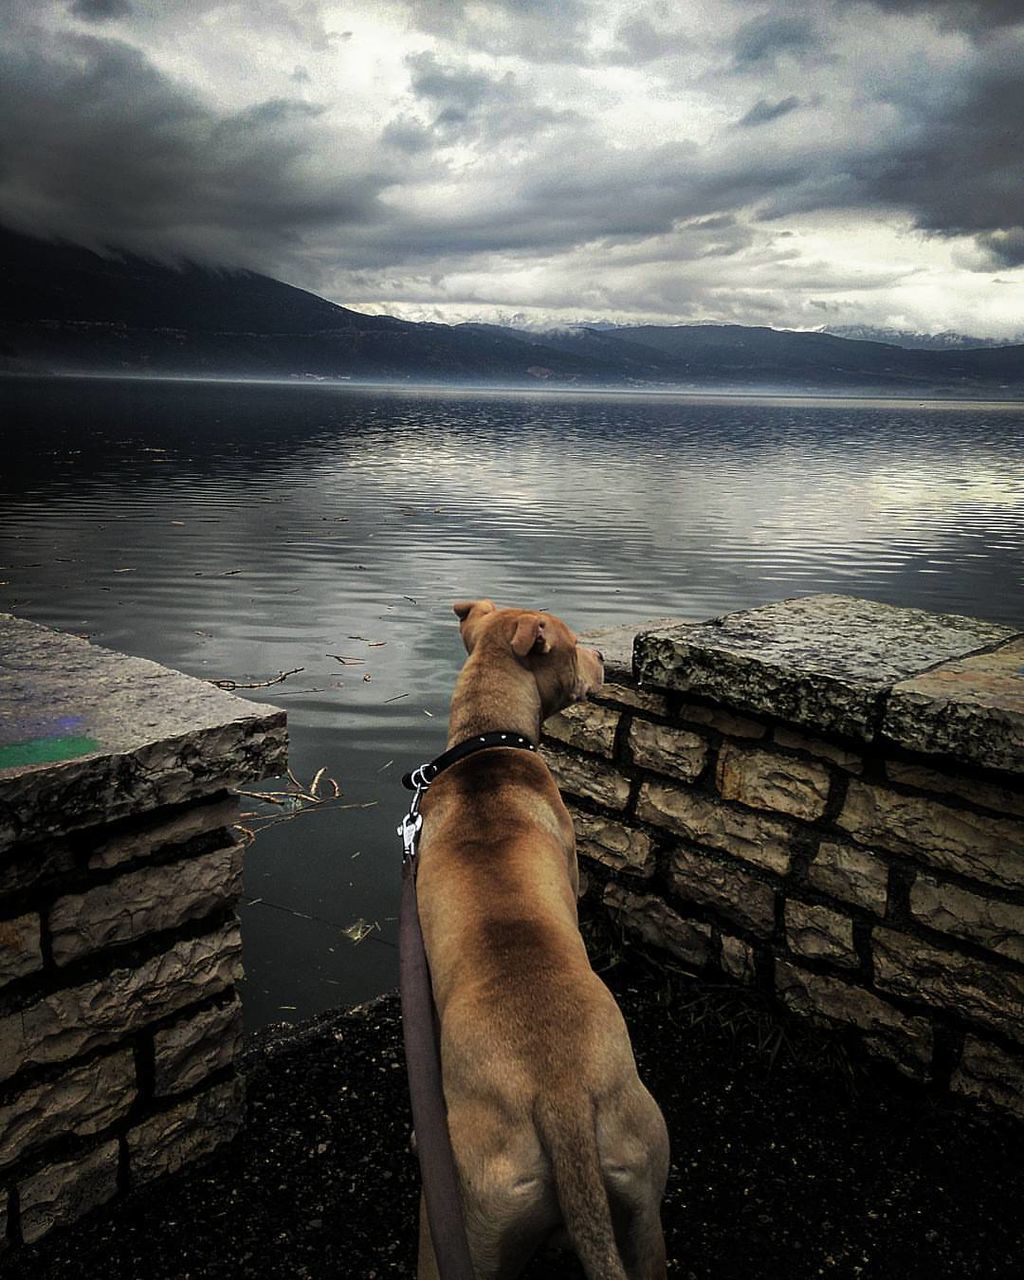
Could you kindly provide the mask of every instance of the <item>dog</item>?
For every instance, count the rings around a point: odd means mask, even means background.
[[[660,1215],[669,1162],[667,1129],[659,1108],[638,1077],[626,1026],[611,993],[590,967],[577,922],[578,873],[572,821],[545,761],[533,751],[498,747],[466,756],[440,774],[423,797],[417,888],[421,925],[439,1022],[444,1092],[471,1257],[479,1280],[513,1280],[541,1245],[568,1237],[589,1280],[665,1280],[666,1262]],[[502,607],[485,599],[454,604],[468,656],[452,694],[448,747],[497,729],[538,742],[543,719],[587,695],[604,680],[600,653],[579,644],[567,624],[547,613]],[[418,1280],[434,1280],[438,1271],[421,1196]]]

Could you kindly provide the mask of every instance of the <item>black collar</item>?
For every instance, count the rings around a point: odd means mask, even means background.
[[[537,748],[532,741],[520,734],[500,731],[492,731],[466,740],[447,750],[432,761],[403,776],[402,783],[406,789],[415,791],[427,788],[440,773],[458,761],[479,751],[500,747],[524,749],[534,753]]]

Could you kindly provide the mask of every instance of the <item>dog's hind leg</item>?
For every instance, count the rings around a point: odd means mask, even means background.
[[[541,1180],[527,1175],[516,1178],[505,1175],[476,1186],[466,1211],[466,1226],[473,1263],[480,1280],[516,1280],[540,1245],[548,1239],[559,1224],[559,1212],[553,1193]]]
[[[602,1147],[602,1171],[611,1209],[616,1241],[629,1280],[665,1280],[667,1263],[660,1213],[669,1167],[669,1146],[667,1130],[660,1110],[647,1090],[640,1086],[627,1096],[614,1111],[604,1113],[599,1120],[599,1142]]]
[[[629,1280],[667,1280],[667,1261],[658,1200],[648,1201],[640,1205],[628,1204],[616,1199],[614,1190],[610,1198],[617,1243]]]

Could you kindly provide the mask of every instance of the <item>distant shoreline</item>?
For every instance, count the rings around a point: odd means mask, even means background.
[[[739,401],[800,406],[855,404],[863,403],[878,407],[900,408],[1024,411],[1024,398],[976,399],[920,393],[901,395],[890,392],[756,390],[708,389],[665,387],[577,386],[541,384],[475,383],[452,384],[359,380],[354,378],[298,377],[289,376],[277,377],[86,371],[52,372],[0,370],[0,381],[75,382],[90,381],[281,387],[311,390],[378,392],[425,395],[462,396],[498,395],[503,396],[583,397],[672,399],[711,404]]]

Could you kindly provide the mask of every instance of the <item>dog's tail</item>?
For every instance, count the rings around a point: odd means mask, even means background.
[[[628,1280],[617,1246],[607,1192],[602,1178],[592,1104],[583,1096],[538,1099],[535,1115],[537,1127],[552,1167],[557,1198],[566,1230],[589,1280]]]

